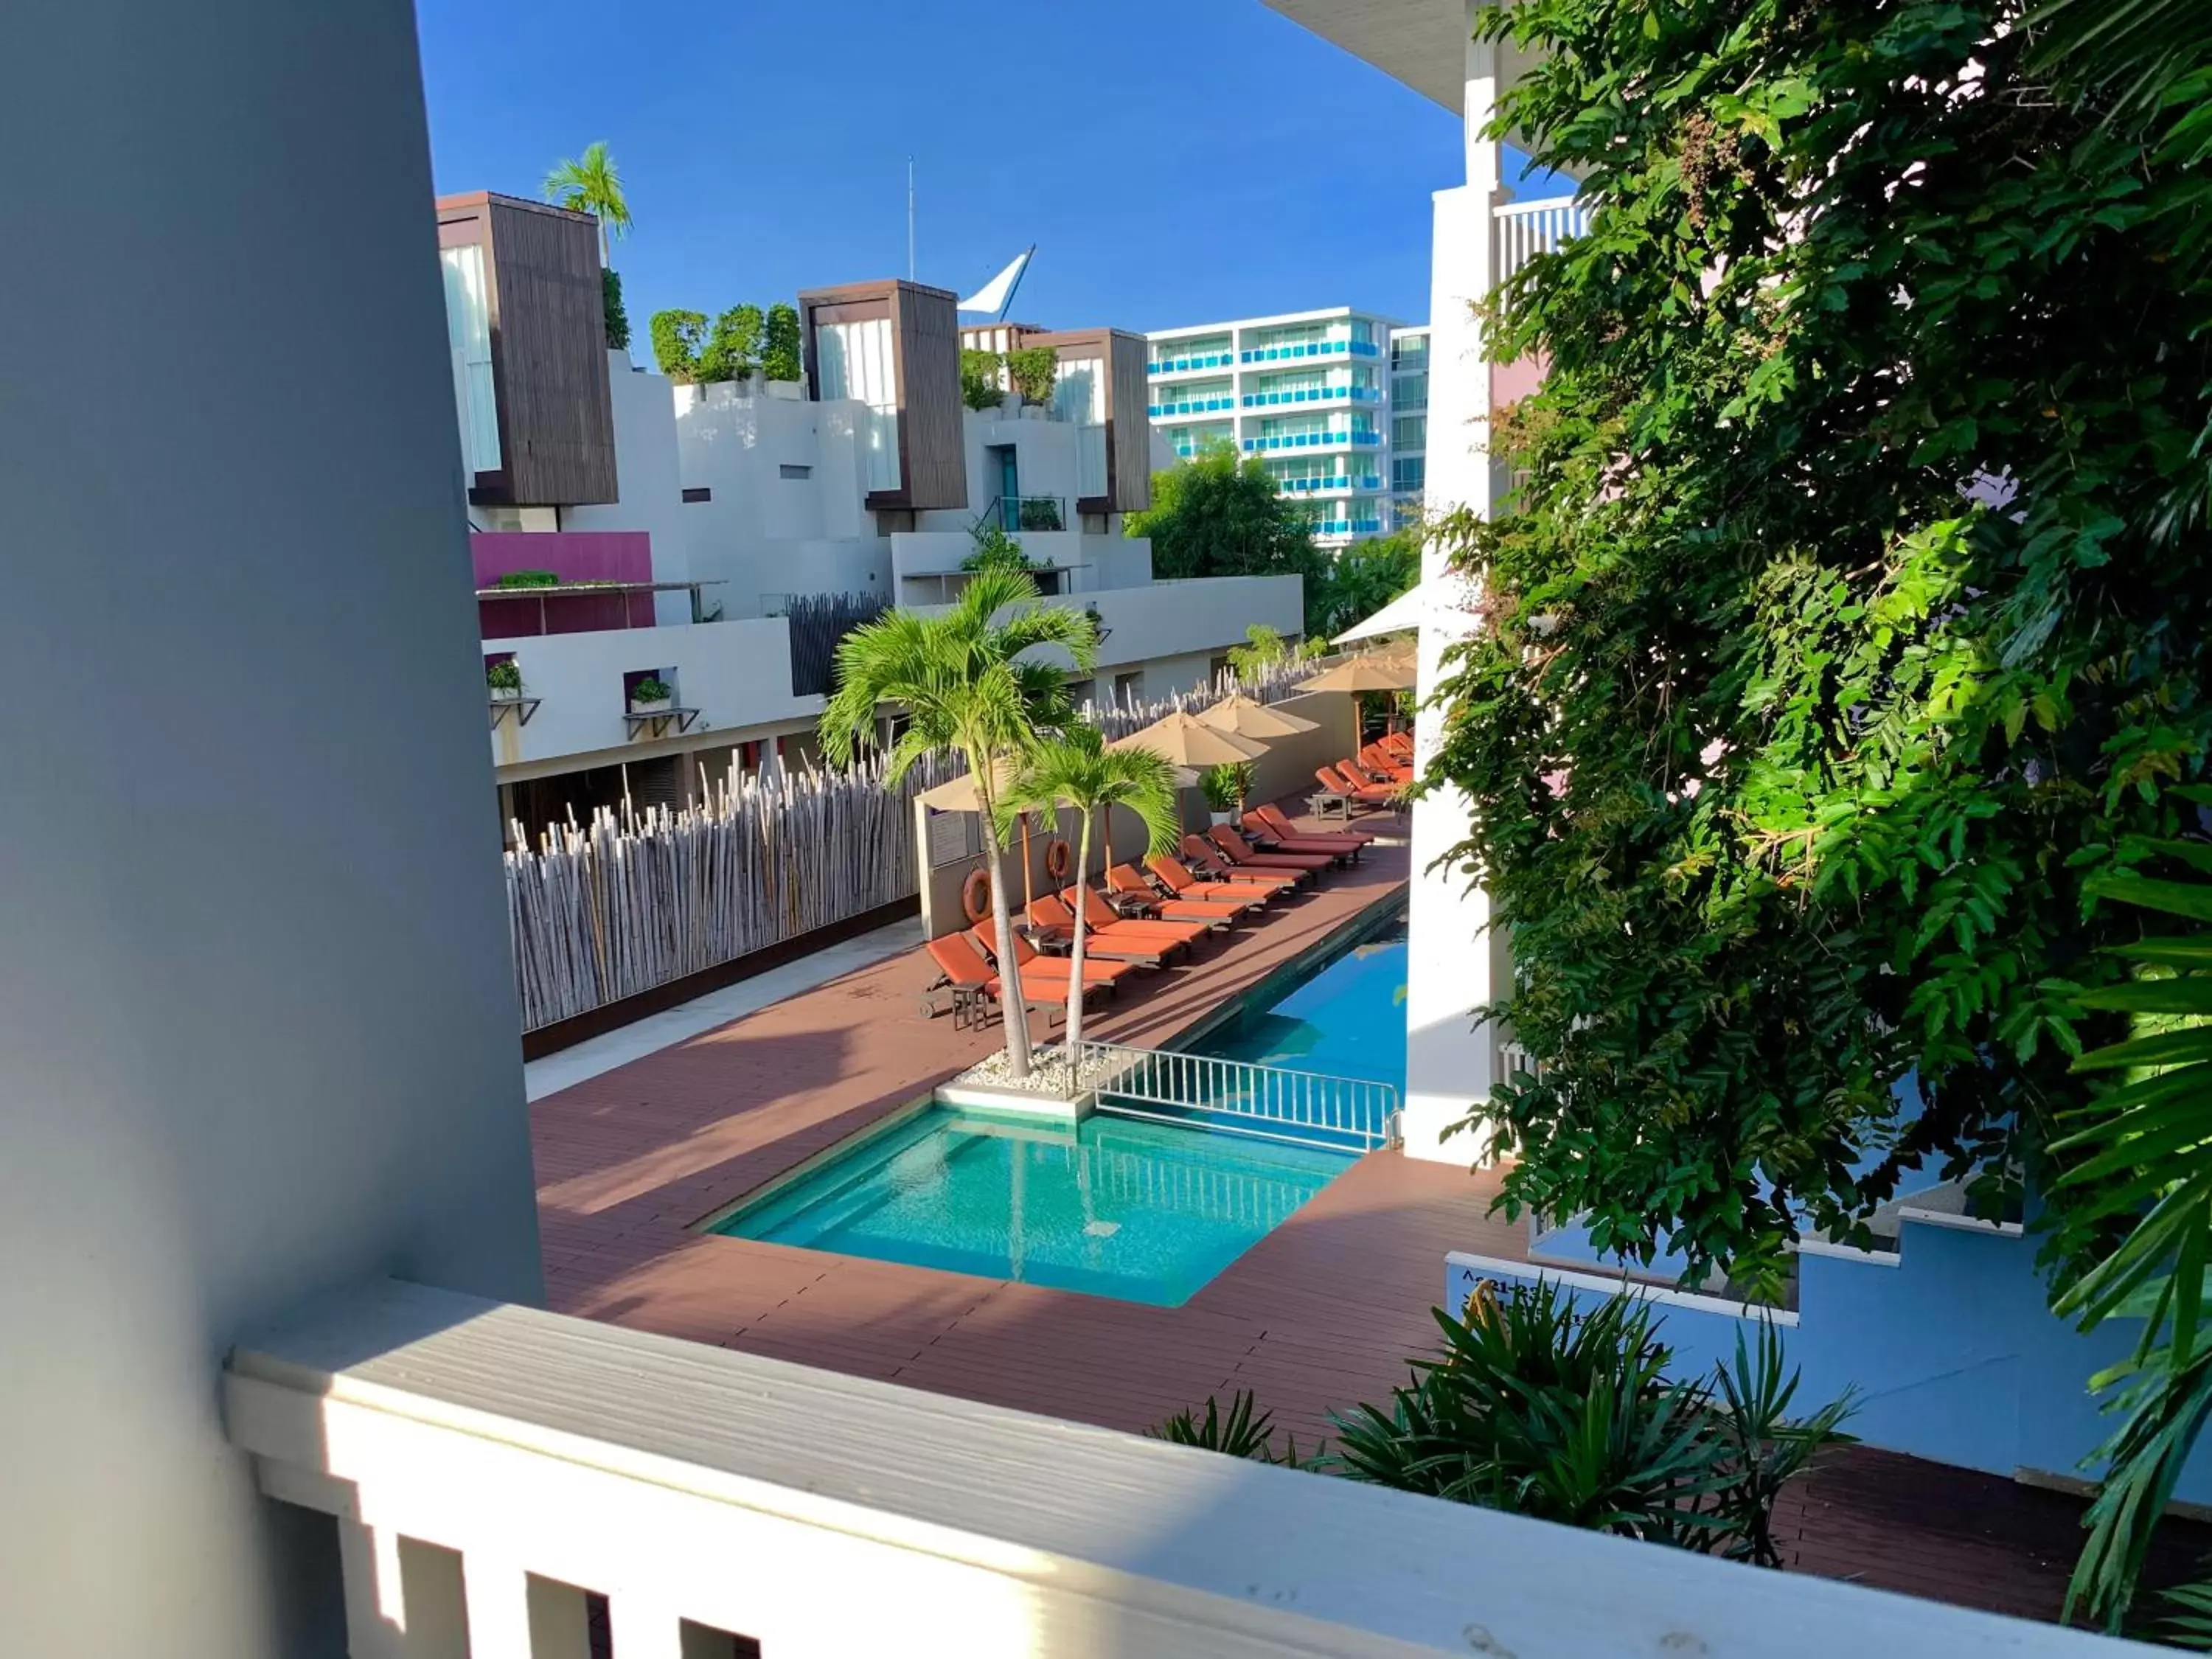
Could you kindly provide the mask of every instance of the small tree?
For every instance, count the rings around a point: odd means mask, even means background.
[[[961,568],[963,572],[1009,571],[1028,574],[1051,568],[1030,559],[1018,541],[998,524],[987,520],[976,525],[971,532],[975,550],[963,560]]]
[[[927,617],[902,609],[856,629],[842,641],[836,653],[837,687],[821,716],[818,727],[825,753],[836,764],[848,764],[861,744],[873,742],[878,710],[887,703],[902,708],[908,723],[890,750],[889,778],[896,782],[925,754],[957,752],[969,766],[986,825],[985,849],[1002,993],[1009,1071],[1017,1080],[1030,1073],[1030,1044],[1007,897],[997,795],[999,768],[1018,764],[1047,732],[1066,727],[1074,719],[1064,668],[1029,655],[1038,647],[1058,647],[1080,672],[1096,663],[1096,626],[1084,612],[1043,605],[1035,581],[1021,573],[991,571],[977,574],[945,612]]]
[[[568,210],[589,213],[599,220],[603,267],[611,264],[610,234],[626,237],[633,223],[618,170],[605,142],[594,141],[578,157],[560,160],[550,172],[542,184],[544,200]]]
[[[1308,609],[1320,611],[1316,635],[1333,635],[1361,622],[1419,585],[1421,573],[1421,532],[1409,528],[1358,542],[1338,553],[1321,582],[1317,605]]]
[[[741,379],[753,373],[760,365],[763,333],[763,315],[759,307],[748,303],[729,308],[717,317],[698,359],[697,380],[707,384]]]
[[[1276,482],[1257,459],[1240,464],[1237,453],[1224,445],[1207,448],[1193,460],[1152,476],[1152,507],[1125,518],[1125,533],[1151,539],[1155,574],[1173,579],[1234,575],[1296,574],[1303,577],[1305,632],[1324,633],[1322,604],[1328,562],[1313,544],[1309,523],[1292,503],[1281,497]]]
[[[623,301],[622,279],[617,272],[609,267],[602,269],[603,323],[605,343],[610,349],[627,351],[630,342],[630,329]]]
[[[769,380],[795,382],[804,378],[802,333],[798,312],[793,305],[781,301],[770,306],[766,314],[763,368]]]
[[[1006,361],[1000,353],[971,348],[960,351],[960,378],[963,404],[970,410],[986,411],[1000,408],[1006,394],[1000,378]]]
[[[708,320],[704,314],[695,311],[672,309],[655,313],[649,320],[648,332],[656,363],[663,374],[677,383],[694,383],[701,377],[700,353],[706,338]]]
[[[1049,347],[1036,347],[1014,350],[1006,355],[1006,365],[1015,391],[1027,402],[1043,406],[1051,404],[1056,378],[1057,354]]]
[[[1068,806],[1080,817],[1074,879],[1079,890],[1087,879],[1093,817],[1119,805],[1131,809],[1146,827],[1149,853],[1163,854],[1174,848],[1181,832],[1172,765],[1162,757],[1145,750],[1109,750],[1098,728],[1079,723],[1032,750],[999,808],[999,836],[1002,840],[1020,812]],[[1076,902],[1070,979],[1079,987],[1085,959],[1087,927],[1081,901]],[[1070,1000],[1064,1049],[1071,1070],[1079,1061],[1083,1021],[1079,995]]]

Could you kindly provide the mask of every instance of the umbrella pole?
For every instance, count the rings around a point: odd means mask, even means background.
[[[1033,901],[1030,851],[1030,816],[1025,811],[1021,817],[1021,830],[1024,903],[1024,917],[1028,915],[1027,908]]]

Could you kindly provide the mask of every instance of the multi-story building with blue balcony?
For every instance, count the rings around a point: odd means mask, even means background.
[[[1210,446],[1224,444],[1265,464],[1282,495],[1308,511],[1318,542],[1336,546],[1390,529],[1407,515],[1394,459],[1395,340],[1410,332],[1425,343],[1425,330],[1411,330],[1382,315],[1340,307],[1158,331],[1149,335],[1148,413],[1177,454],[1188,459]],[[1411,498],[1418,515],[1418,483]]]

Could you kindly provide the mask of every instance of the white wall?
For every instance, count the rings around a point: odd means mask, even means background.
[[[521,672],[526,695],[540,701],[526,726],[509,714],[490,732],[493,758],[502,769],[571,756],[580,766],[625,757],[599,751],[634,750],[633,757],[666,751],[675,733],[658,745],[636,742],[624,717],[623,676],[645,671],[673,672],[678,703],[701,710],[702,719],[686,736],[695,744],[700,732],[756,727],[819,714],[823,699],[792,695],[788,624],[777,618],[523,637],[484,643],[486,653],[512,653]]]
[[[1095,605],[1109,633],[1100,647],[1099,672],[1159,658],[1218,653],[1245,641],[1247,627],[1257,623],[1289,635],[1303,628],[1302,580],[1295,576],[1247,576],[1179,580],[1074,596],[1085,606]]]
[[[1489,933],[1489,898],[1460,870],[1441,861],[1464,836],[1468,819],[1464,798],[1449,789],[1424,796],[1413,809],[1407,998],[1407,1086],[1402,1121],[1407,1155],[1466,1164],[1475,1161],[1476,1139],[1445,1132],[1488,1098],[1494,1067],[1494,1033],[1474,1020],[1470,1010],[1505,993],[1511,975],[1502,939]],[[1492,287],[1491,210],[1500,198],[1498,146],[1478,137],[1495,99],[1495,47],[1472,41],[1467,48],[1465,110],[1468,185],[1437,192],[1434,199],[1427,502],[1439,514],[1462,505],[1489,517],[1493,497],[1487,446],[1490,377],[1472,305]],[[1426,704],[1440,678],[1440,658],[1465,622],[1465,612],[1444,602],[1430,605],[1419,632],[1417,658],[1421,707],[1414,727],[1418,763],[1425,768],[1441,744],[1443,712]],[[1425,591],[1439,594],[1453,581],[1443,548],[1432,541],[1423,550]]]
[[[498,1297],[540,1295],[531,1164],[482,715],[483,699],[413,13],[404,0],[305,9],[285,0],[81,1],[10,13],[9,58],[48,71],[11,77],[0,130],[12,152],[40,156],[40,231],[11,238],[0,282],[14,329],[0,382],[0,531],[11,592],[0,613],[0,763],[20,805],[0,827],[0,1649],[39,1659],[311,1659],[343,1650],[333,1523],[264,1499],[217,1418],[223,1353],[306,1294],[389,1272]],[[83,80],[97,68],[101,105],[88,119]]]
[[[682,499],[675,413],[670,382],[658,374],[633,368],[624,352],[608,353],[617,465],[618,501],[615,503],[573,507],[562,511],[562,527],[575,531],[643,530],[651,534],[653,578],[663,582],[690,580],[687,520]],[[691,618],[691,595],[680,592],[655,595],[655,615],[663,624],[687,623]],[[721,596],[722,589],[708,589],[703,598],[710,608]]]
[[[815,403],[763,394],[732,384],[673,388],[681,486],[708,489],[712,499],[683,507],[693,579],[727,583],[708,592],[731,618],[759,617],[763,596],[794,592],[890,592],[890,546],[866,508],[865,460],[858,437],[858,403]],[[805,477],[783,477],[786,466],[807,468]]]

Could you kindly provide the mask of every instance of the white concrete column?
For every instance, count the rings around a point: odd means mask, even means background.
[[[1495,1067],[1495,1033],[1474,1021],[1470,1010],[1500,994],[1510,979],[1500,941],[1489,935],[1490,902],[1463,871],[1438,863],[1466,835],[1467,805],[1455,791],[1423,799],[1412,813],[1413,894],[1409,914],[1407,1087],[1403,1121],[1407,1154],[1439,1161],[1473,1163],[1478,1152],[1474,1137],[1446,1132],[1488,1097]],[[1427,501],[1438,513],[1465,507],[1487,519],[1495,499],[1488,450],[1491,378],[1474,306],[1491,291],[1495,277],[1494,209],[1502,198],[1500,146],[1480,135],[1494,108],[1498,89],[1495,46],[1470,40],[1467,47],[1464,118],[1468,184],[1434,195]],[[1471,623],[1451,599],[1443,550],[1431,544],[1424,550],[1423,578],[1431,602],[1423,617],[1418,659],[1422,708],[1415,724],[1416,758],[1425,766],[1440,744],[1442,711],[1425,706],[1439,681],[1442,655]]]
[[[647,1591],[618,1589],[610,1596],[611,1631],[613,1650],[621,1659],[685,1659],[682,1618],[669,1601]]]
[[[532,1659],[530,1577],[518,1561],[495,1552],[471,1548],[464,1558],[467,1659]]]

